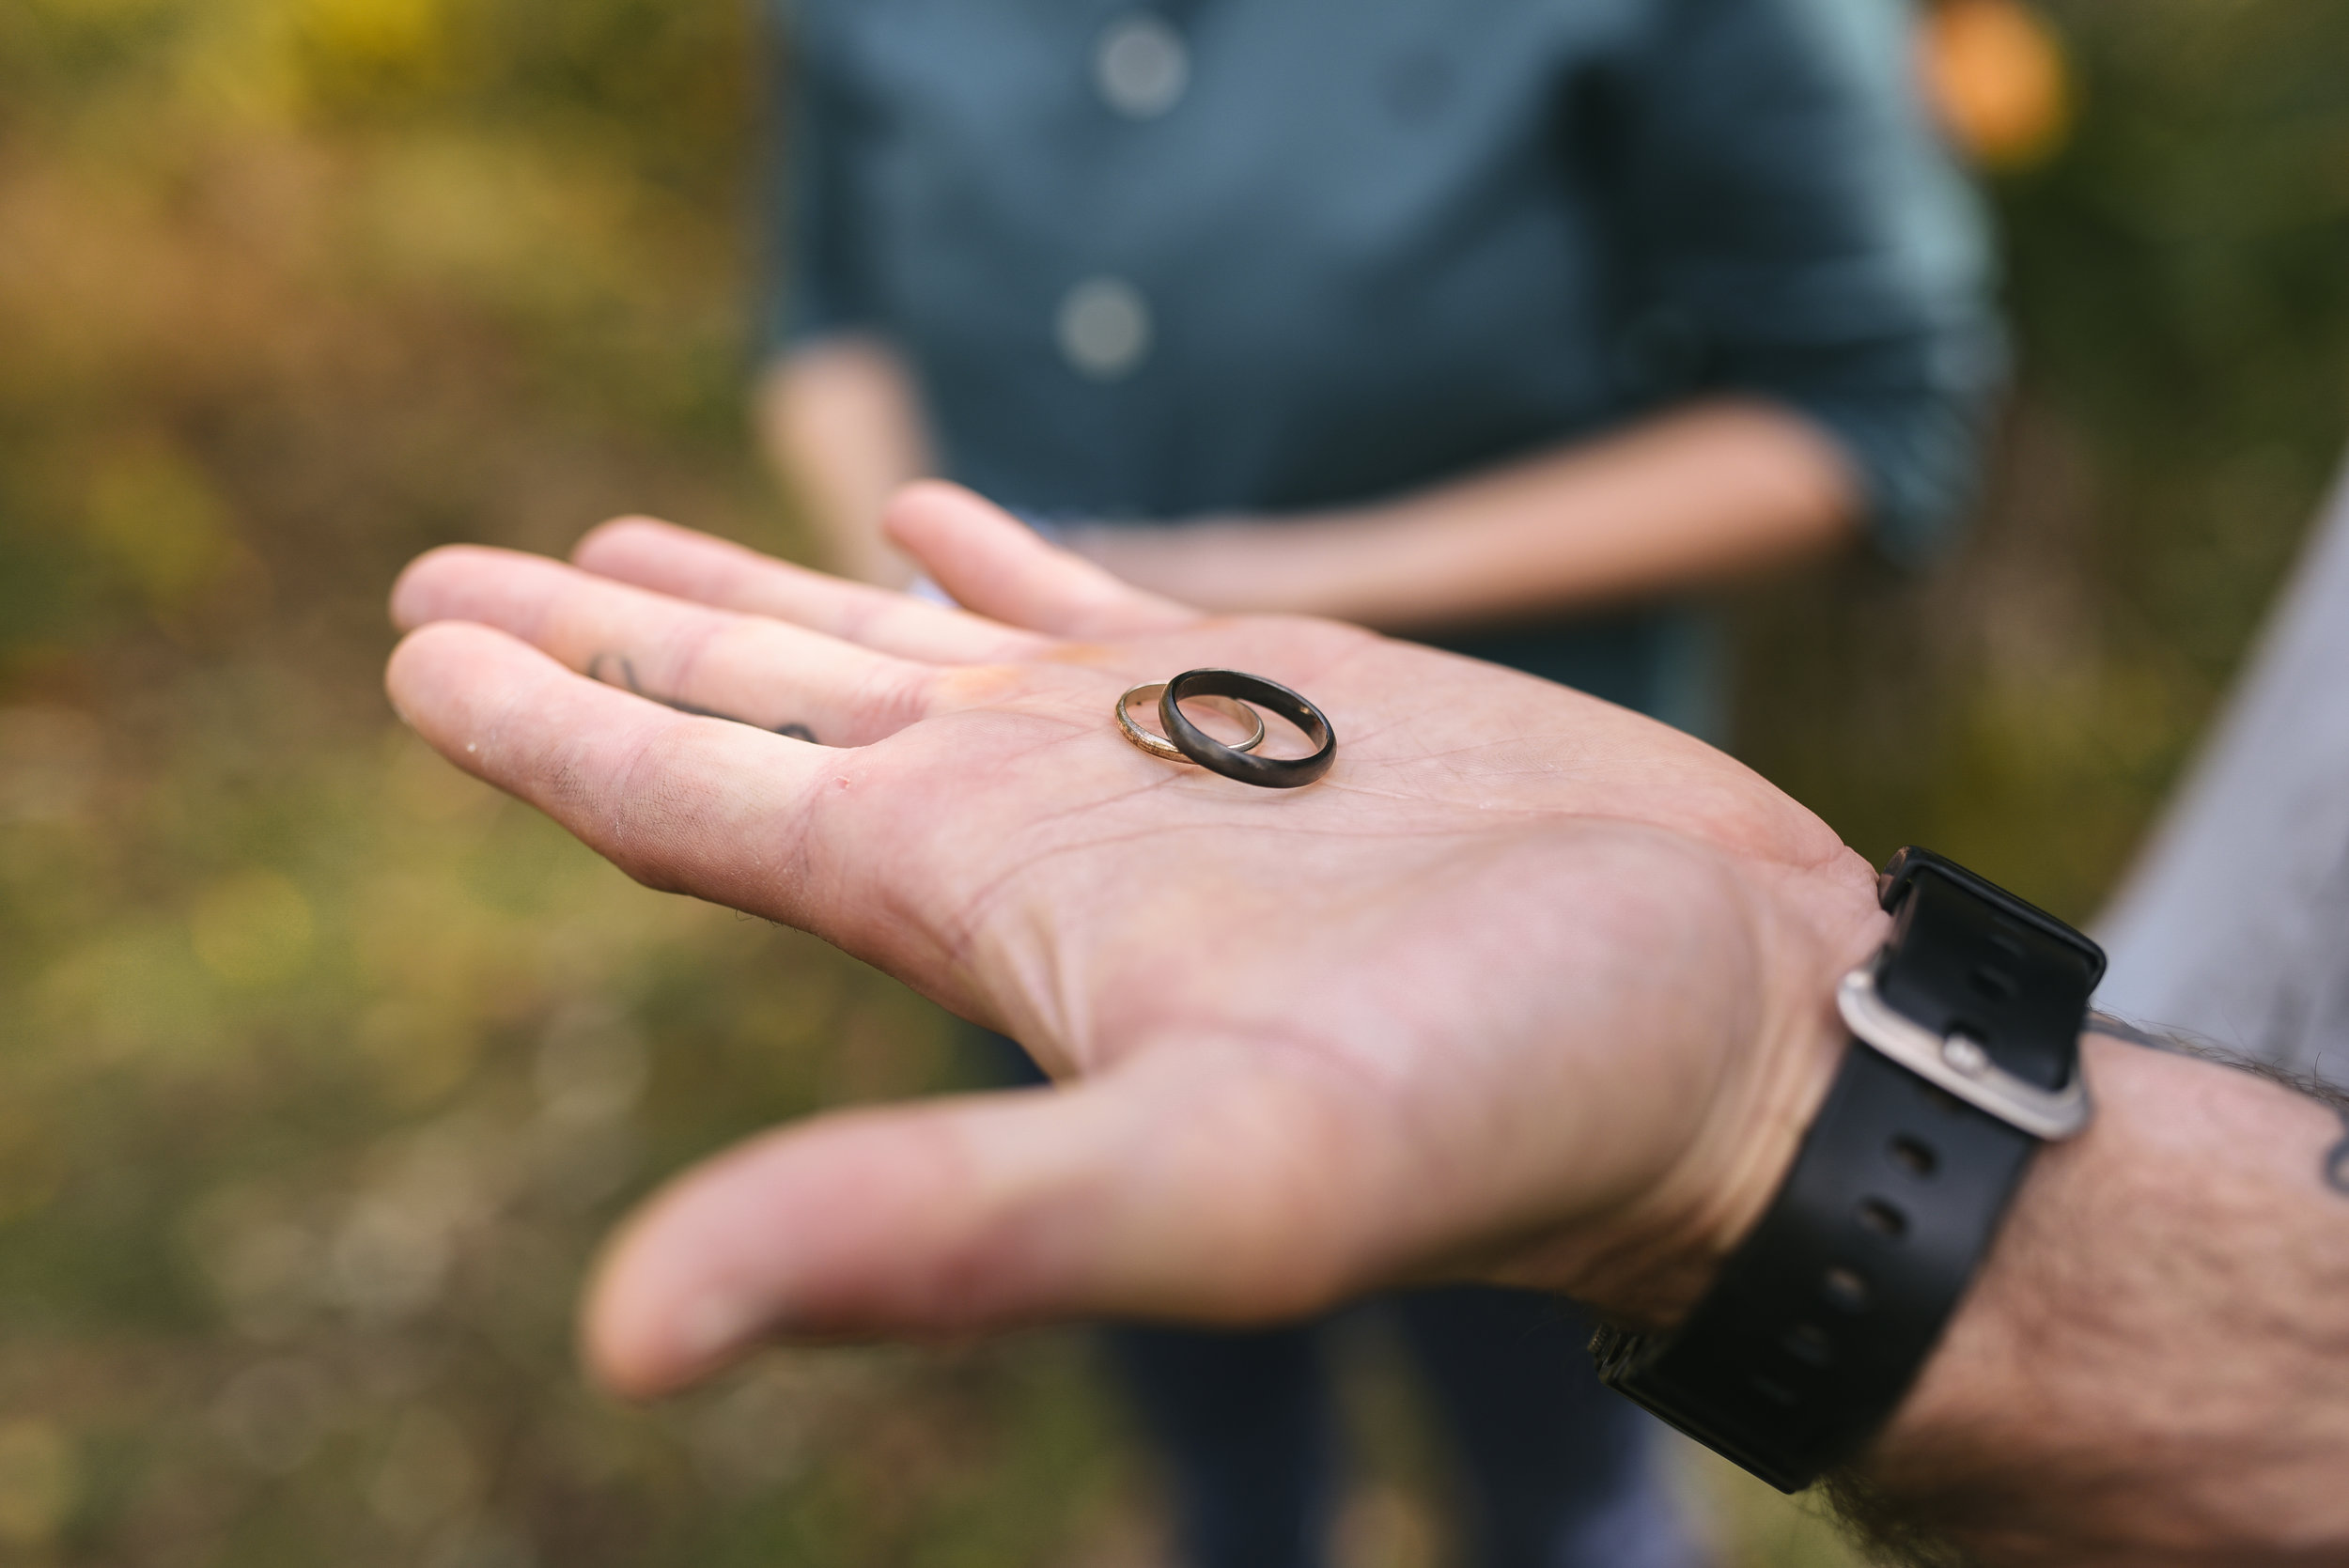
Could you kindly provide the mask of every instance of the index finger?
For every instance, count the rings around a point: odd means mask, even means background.
[[[1052,639],[1002,625],[978,614],[825,574],[758,553],[743,546],[652,519],[630,517],[608,521],[586,534],[573,550],[572,562],[585,571],[709,606],[781,619],[896,657],[939,663],[1005,662],[1035,656],[1050,646]]]
[[[1086,560],[1050,544],[999,507],[959,486],[927,479],[909,486],[894,497],[884,517],[884,532],[919,563],[956,601],[995,620],[1065,638],[1101,640],[1180,629],[1197,624],[1202,613],[1130,585]]]
[[[424,738],[458,766],[537,807],[640,882],[663,891],[685,892],[802,927],[815,925],[822,912],[808,896],[808,798],[857,753],[800,741],[729,722],[687,715],[577,675],[516,637],[479,624],[454,621],[430,624],[408,635],[392,655],[385,682],[395,708]]]

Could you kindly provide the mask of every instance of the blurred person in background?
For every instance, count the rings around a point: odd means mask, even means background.
[[[801,1],[789,18],[788,226],[759,402],[764,440],[839,567],[893,586],[911,576],[878,526],[888,495],[926,474],[962,480],[1135,583],[1212,610],[1313,613],[1401,632],[1558,681],[1719,740],[1723,668],[1695,592],[1728,576],[1865,543],[1900,565],[1930,559],[1963,506],[1999,356],[1982,219],[1916,101],[1911,10],[1899,0],[1480,0],[1474,5],[1177,3],[1071,8]],[[1688,1564],[1699,1558],[1655,1470],[1647,1418],[1600,1390],[1579,1349],[1586,1331],[1547,1297],[1459,1288],[1406,1295],[1389,1304],[1458,1452],[1477,1560],[1492,1568]],[[1173,1467],[1183,1549],[1200,1568],[1320,1562],[1337,1467],[1323,1324],[1257,1333],[1116,1328],[1115,1358]]]

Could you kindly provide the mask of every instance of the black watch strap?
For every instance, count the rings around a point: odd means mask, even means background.
[[[1891,938],[1874,964],[1846,980],[1840,1004],[1855,1039],[1774,1203],[1683,1326],[1666,1336],[1603,1327],[1592,1345],[1604,1381],[1780,1489],[1793,1492],[1856,1453],[1892,1413],[1955,1310],[2040,1140],[2077,1131],[2088,1115],[2077,1039],[2105,959],[2093,943],[2063,924],[1931,852],[1909,847],[1892,859],[1878,885],[1883,906],[1896,917]]]

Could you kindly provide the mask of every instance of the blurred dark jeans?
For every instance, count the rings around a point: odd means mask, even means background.
[[[1536,1293],[1462,1287],[1399,1294],[1371,1307],[1392,1319],[1451,1440],[1476,1568],[1694,1568],[1705,1561],[1659,1473],[1657,1434],[1650,1418],[1597,1383],[1586,1349],[1590,1326],[1560,1298]],[[1328,1362],[1333,1320],[1250,1332],[1122,1326],[1102,1331],[1143,1422],[1162,1449],[1173,1483],[1180,1545],[1189,1568],[1324,1568],[1339,1486],[1339,1439]],[[1034,1084],[1045,1081],[1017,1043],[989,1032],[969,1031],[997,1083]]]

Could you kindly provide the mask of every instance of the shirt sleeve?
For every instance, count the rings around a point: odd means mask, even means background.
[[[1625,99],[1624,198],[1633,234],[1631,359],[1676,363],[1681,384],[1746,391],[1781,401],[1813,419],[1842,444],[1863,481],[1872,537],[1899,565],[1923,564],[1946,547],[1973,496],[1990,404],[2004,376],[2004,340],[1991,302],[1995,264],[1983,208],[1919,100],[1913,8],[1904,0],[1664,0]]]
[[[770,155],[769,274],[763,346],[771,353],[819,336],[870,324],[875,317],[863,233],[851,178],[861,123],[821,0],[801,0],[773,7],[776,43],[776,107],[770,119],[781,143]]]

